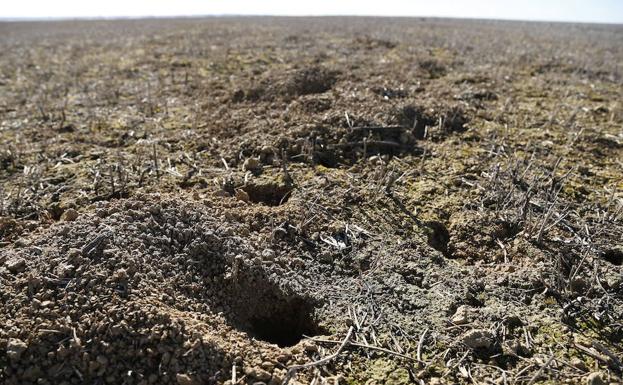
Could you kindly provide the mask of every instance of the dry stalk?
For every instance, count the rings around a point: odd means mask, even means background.
[[[349,343],[351,338],[354,331],[354,326],[350,326],[346,335],[336,352],[326,357],[310,363],[300,365],[296,365],[289,368],[285,377],[282,383],[283,385],[287,385],[289,382],[298,371],[303,369],[325,365],[337,357],[344,349]]]

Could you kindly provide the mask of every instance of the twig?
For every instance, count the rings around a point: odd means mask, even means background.
[[[553,354],[544,365],[540,367],[538,371],[533,375],[531,379],[528,383],[528,385],[532,385],[541,375],[544,371],[551,363],[554,359],[554,358]]]
[[[108,239],[113,237],[112,231],[108,230],[99,234],[91,241],[84,246],[81,251],[82,255],[86,256],[90,256],[93,252],[99,249],[103,242]]]
[[[423,363],[421,354],[422,352],[422,347],[427,331],[428,333],[428,329],[429,328],[425,329],[421,336],[420,336],[417,347],[417,360]]]
[[[618,368],[619,370],[623,370],[623,364],[619,358],[600,343],[596,341],[592,341],[591,344],[593,348],[597,349],[600,353],[604,354],[609,357],[612,361]]]
[[[396,130],[404,130],[409,128],[410,127],[399,125],[395,125],[393,126],[364,126],[352,127],[353,132],[354,131],[358,130],[371,131],[375,131]]]
[[[496,241],[502,250],[503,252],[504,259],[504,263],[508,263],[508,253],[506,247],[503,243],[503,242],[496,238]]]
[[[221,156],[221,160],[224,165],[225,169],[228,170],[229,170],[229,165],[228,165],[226,160],[222,157]]]
[[[294,181],[291,176],[288,170],[287,159],[287,155],[286,151],[282,147],[281,152],[281,162],[282,168],[284,175],[284,181],[286,185],[286,186],[290,187],[294,185]]]
[[[354,326],[350,326],[350,327],[345,338],[335,353],[319,360],[305,364],[299,365],[295,365],[289,368],[285,377],[282,383],[283,385],[287,385],[292,378],[299,370],[323,365],[329,362],[337,357],[348,344],[352,336],[354,330]]]
[[[372,345],[353,342],[349,342],[346,346],[353,346],[362,348],[367,349],[379,351],[406,359],[424,364],[427,363],[421,360],[404,354],[381,347]],[[343,343],[339,341],[325,339],[309,338],[315,342],[336,344]]]
[[[153,142],[152,151],[152,156],[153,166],[155,170],[157,179],[160,179],[160,175],[159,164],[157,154],[156,144],[154,143]]]
[[[327,145],[327,149],[345,148],[361,146],[382,146],[400,148],[405,146],[394,141],[372,140],[358,141],[342,143],[338,143]]]
[[[574,346],[578,349],[584,353],[601,362],[607,365],[611,364],[608,358],[609,357],[605,357],[595,352],[590,348],[575,342]]]

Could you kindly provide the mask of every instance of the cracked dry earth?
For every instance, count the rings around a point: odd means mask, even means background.
[[[209,19],[0,23],[0,384],[299,384],[620,383],[623,366],[623,184],[622,27],[614,26],[419,19],[333,18],[210,18]]]

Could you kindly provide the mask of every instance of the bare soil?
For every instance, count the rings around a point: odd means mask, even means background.
[[[623,51],[623,27],[612,26],[428,19],[338,18],[207,18],[201,19],[0,23],[0,384],[289,384],[620,383],[623,367]]]

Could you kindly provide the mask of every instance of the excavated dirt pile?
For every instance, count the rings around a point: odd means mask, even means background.
[[[1,274],[6,285],[1,297],[5,307],[3,337],[7,344],[7,364],[4,374],[7,383],[80,383],[98,380],[111,383],[221,382],[231,378],[232,365],[250,382],[282,383],[288,367],[314,359],[319,349],[305,340],[309,337],[340,338],[354,321],[358,341],[374,341],[374,346],[393,346],[396,354],[426,333],[450,352],[498,357],[504,363],[518,355],[531,355],[524,338],[544,338],[535,327],[544,313],[539,304],[548,271],[512,273],[497,278],[484,276],[478,267],[456,268],[419,236],[382,238],[357,226],[338,228],[340,221],[326,219],[330,226],[313,225],[306,229],[291,225],[304,219],[295,213],[305,213],[308,199],[295,192],[289,202],[278,207],[252,206],[227,198],[227,204],[185,195],[173,200],[154,196],[97,204],[92,214],[82,215],[74,221],[57,223],[44,233],[1,253],[6,266]],[[422,367],[415,357],[397,355],[395,363],[378,369],[387,376],[396,370],[398,361],[411,368]],[[441,335],[436,329],[444,330],[449,321],[457,325]],[[336,199],[325,198],[317,203],[330,206]],[[371,350],[368,357],[385,354]],[[428,357],[429,345],[420,347]],[[282,224],[273,220],[288,215]]]

